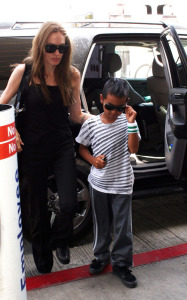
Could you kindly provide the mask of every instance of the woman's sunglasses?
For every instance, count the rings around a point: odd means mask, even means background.
[[[46,44],[45,47],[45,51],[48,53],[54,53],[58,48],[59,53],[61,53],[61,54],[66,52],[66,51],[69,46],[64,44],[59,45],[51,44]]]
[[[107,103],[104,103],[104,107],[108,110],[110,111],[117,110],[119,112],[125,112],[126,106],[127,105],[115,105]]]

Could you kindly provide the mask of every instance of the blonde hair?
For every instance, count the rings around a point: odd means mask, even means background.
[[[51,33],[58,32],[62,33],[65,38],[65,44],[69,46],[66,51],[63,55],[59,65],[56,66],[55,71],[55,79],[60,90],[62,97],[64,105],[68,106],[75,102],[72,96],[71,75],[72,71],[71,62],[71,58],[72,48],[70,40],[65,29],[60,24],[56,22],[52,22],[48,21],[43,24],[34,38],[32,43],[32,47],[29,52],[29,56],[24,59],[23,62],[31,66],[31,70],[30,79],[32,84],[35,84],[33,78],[38,78],[40,82],[42,91],[47,103],[51,102],[50,96],[45,80],[44,67],[43,52],[48,38]]]

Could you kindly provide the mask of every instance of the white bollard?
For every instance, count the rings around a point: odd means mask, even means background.
[[[25,274],[25,269],[24,254],[23,241],[21,217],[21,211],[19,189],[19,183],[16,145],[14,109],[12,105],[0,105],[0,300],[26,300],[27,298]]]

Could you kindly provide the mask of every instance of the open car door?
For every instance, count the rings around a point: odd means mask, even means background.
[[[167,28],[162,32],[161,37],[161,49],[160,49],[162,56],[169,88],[169,93],[168,106],[166,118],[165,129],[165,154],[166,164],[169,171],[172,176],[176,179],[180,179],[182,175],[187,169],[187,56],[183,46],[177,33],[174,27],[172,26]]]

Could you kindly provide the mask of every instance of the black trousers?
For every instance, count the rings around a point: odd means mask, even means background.
[[[25,154],[21,160],[23,174],[26,178],[28,190],[28,206],[31,228],[31,237],[33,254],[34,260],[39,272],[49,272],[53,265],[53,260],[52,249],[55,247],[60,247],[68,244],[72,236],[73,230],[73,219],[76,209],[77,191],[76,168],[74,151],[74,147],[57,152],[55,155],[43,155],[45,156],[38,155],[34,157]],[[51,227],[50,216],[47,205],[47,182],[49,166],[51,167],[56,181],[59,196],[60,212],[56,217]]]

